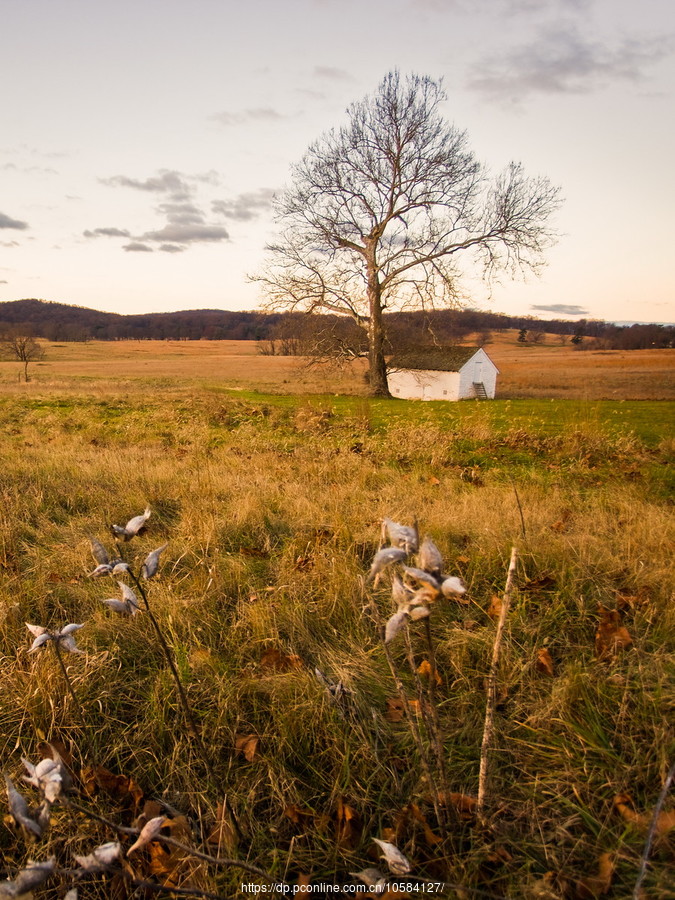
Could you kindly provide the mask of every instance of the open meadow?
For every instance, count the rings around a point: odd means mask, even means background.
[[[0,766],[26,800],[29,826],[1,800],[0,861],[7,879],[31,860],[55,860],[50,879],[34,896],[60,899],[77,882],[78,899],[144,896],[245,897],[246,885],[357,885],[353,873],[377,867],[392,882],[379,896],[549,900],[632,897],[654,812],[642,898],[675,899],[675,795],[658,800],[675,759],[674,389],[671,351],[636,351],[618,356],[496,341],[487,348],[503,372],[498,401],[449,404],[366,399],[358,374],[301,369],[293,358],[259,356],[254,344],[133,342],[50,345],[27,385],[16,383],[17,364],[0,363]],[[467,590],[441,595],[393,560],[376,580],[367,578],[386,516],[431,537],[443,556],[443,575],[462,579]],[[51,754],[47,742],[60,749],[75,783],[40,819],[38,789],[22,781],[22,756],[33,762]],[[78,878],[76,858],[117,840],[126,854],[136,838],[127,830],[163,815],[162,832],[145,846]],[[504,609],[506,622],[496,673],[494,727],[481,753],[497,620]],[[92,537],[131,565],[131,572],[93,578]],[[143,532],[116,545],[109,525],[122,525],[148,507],[151,512]],[[408,861],[392,875],[374,838],[394,844]],[[146,555],[165,544],[156,576],[135,581]],[[503,594],[513,546],[519,554],[507,613]],[[397,613],[402,628],[385,645],[381,625]],[[133,589],[140,611],[101,602],[126,596]],[[483,809],[476,808],[481,759],[487,763]],[[24,623],[46,627],[45,645],[29,653],[36,636]],[[59,628],[80,623],[73,654]],[[401,599],[398,575],[417,593]],[[434,568],[411,552],[406,564]]]
[[[29,374],[44,385],[64,388],[89,384],[104,387],[155,379],[191,386],[210,384],[223,387],[279,393],[343,393],[364,396],[368,391],[364,381],[365,361],[359,360],[341,370],[320,365],[308,368],[303,358],[261,355],[259,343],[252,341],[132,341],[65,343],[41,342],[45,350],[45,359],[31,364]],[[500,370],[497,396],[503,399],[535,398],[643,400],[675,399],[675,351],[664,349],[631,351],[577,350],[569,343],[563,346],[550,334],[542,344],[518,343],[516,331],[495,334],[486,350]],[[18,380],[19,368],[16,363],[0,360],[0,385],[10,385]]]

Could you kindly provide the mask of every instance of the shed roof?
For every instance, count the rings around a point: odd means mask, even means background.
[[[390,358],[387,365],[389,369],[398,369],[458,372],[481,348],[475,347],[453,346],[420,348],[396,354]]]

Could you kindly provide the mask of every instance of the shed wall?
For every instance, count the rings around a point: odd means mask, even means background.
[[[438,400],[459,400],[460,373],[422,370],[402,370],[389,375],[389,388],[393,396],[405,399]]]

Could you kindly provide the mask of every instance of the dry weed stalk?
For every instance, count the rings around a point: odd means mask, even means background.
[[[504,592],[494,641],[491,666],[488,678],[486,711],[482,743],[481,747],[477,803],[477,813],[479,820],[484,821],[485,804],[487,791],[488,765],[488,754],[494,728],[494,720],[497,697],[497,677],[500,651],[504,628],[510,605],[511,594],[515,573],[518,554],[515,545],[512,550]]]

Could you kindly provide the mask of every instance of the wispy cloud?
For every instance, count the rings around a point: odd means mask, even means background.
[[[91,230],[86,230],[83,232],[84,236],[89,238],[104,237],[122,237],[126,238],[131,237],[131,233],[127,230],[121,229],[114,227],[102,227]]]
[[[174,170],[161,170],[157,175],[141,180],[122,175],[100,180],[104,185],[115,187],[125,187],[152,193],[166,193],[176,200],[188,199],[192,193],[192,189],[182,174]]]
[[[239,111],[224,111],[217,113],[210,117],[213,120],[226,127],[243,125],[258,122],[271,122],[280,121],[289,118],[288,114],[284,114],[271,107],[259,107],[255,108],[250,108]]]
[[[25,230],[29,228],[28,223],[13,218],[5,214],[0,212],[0,229],[8,229]]]
[[[354,82],[355,78],[346,70],[341,68],[330,66],[315,66],[312,73],[313,77],[325,80],[347,82]]]
[[[211,205],[213,213],[219,214],[225,218],[240,221],[249,221],[259,216],[271,208],[275,190],[268,188],[262,188],[252,192],[245,192],[230,200],[221,200],[213,201]]]
[[[553,313],[557,315],[574,316],[584,316],[589,314],[589,310],[578,305],[568,304],[552,304],[550,305],[531,305],[530,309],[540,312],[546,312]]]
[[[123,246],[123,250],[127,252],[153,252],[152,248],[146,244],[138,241],[133,241]]]
[[[535,42],[514,49],[500,57],[485,59],[475,66],[467,82],[468,88],[496,100],[510,99],[517,100],[531,93],[583,94],[590,93],[615,82],[640,82],[645,79],[647,69],[673,52],[673,39],[669,36],[628,38],[613,47],[584,35],[575,27],[542,28]]]

